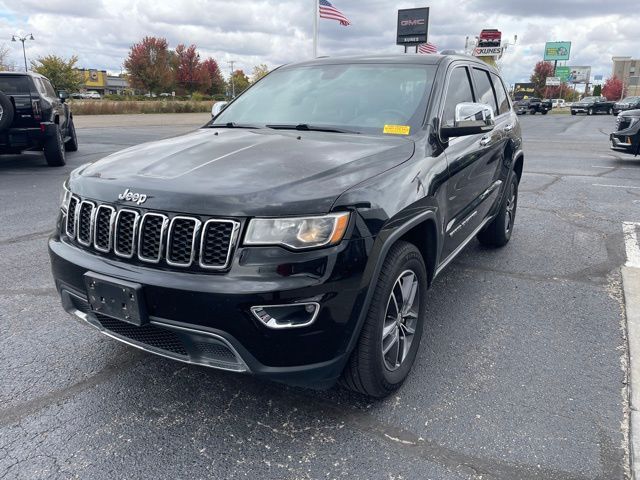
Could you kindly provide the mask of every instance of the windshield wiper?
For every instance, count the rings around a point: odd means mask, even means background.
[[[211,124],[210,123],[209,128],[238,128],[253,129],[257,129],[262,128],[261,126],[248,124],[240,124],[233,122],[226,122],[228,123],[216,124]]]
[[[303,123],[301,124],[267,124],[266,127],[273,129],[289,130],[308,131],[316,131],[338,133],[356,134],[360,134],[360,132],[332,127],[319,126]]]

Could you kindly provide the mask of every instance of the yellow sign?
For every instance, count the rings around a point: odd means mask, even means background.
[[[383,133],[387,134],[404,135],[409,135],[410,131],[410,126],[396,125],[384,125]]]
[[[106,71],[101,70],[89,69],[85,69],[81,71],[83,75],[84,85],[87,88],[105,88],[106,84],[107,76]]]

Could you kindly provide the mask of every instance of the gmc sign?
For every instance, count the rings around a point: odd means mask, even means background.
[[[427,41],[429,17],[429,6],[422,8],[418,8],[398,10],[397,41],[397,45],[418,45]]]

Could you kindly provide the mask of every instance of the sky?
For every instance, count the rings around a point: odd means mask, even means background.
[[[235,60],[235,67],[250,73],[254,65],[266,63],[270,68],[312,57],[313,0],[0,0],[0,44],[10,48],[10,59],[21,69],[23,65],[21,44],[10,42],[15,32],[32,33],[35,40],[26,42],[28,60],[49,54],[79,57],[79,66],[120,73],[130,46],[148,35],[165,37],[172,48],[181,43],[197,45],[202,58],[211,56],[217,60],[224,74],[229,74],[228,60]],[[402,53],[402,47],[395,45],[397,9],[430,6],[429,41],[441,49],[463,50],[466,36],[477,36],[482,28],[497,28],[503,32],[503,40],[512,43],[517,34],[517,42],[509,47],[499,66],[507,83],[527,81],[536,62],[541,60],[545,41],[572,41],[572,57],[568,65],[592,65],[592,74],[611,75],[611,56],[640,56],[640,31],[636,17],[627,13],[637,11],[638,0],[618,0],[608,3],[601,0],[457,0],[432,0],[428,3],[380,0],[334,0],[334,5],[345,13],[353,24],[347,28],[334,21],[320,19],[319,55],[339,56],[366,53]]]

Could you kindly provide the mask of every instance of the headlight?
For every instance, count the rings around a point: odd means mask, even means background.
[[[60,198],[60,207],[63,212],[66,213],[68,208],[69,201],[71,197],[71,192],[68,185],[69,183],[68,179],[63,183],[63,187]]]
[[[245,237],[244,244],[251,245],[281,245],[296,249],[302,249],[339,244],[345,234],[349,218],[349,212],[318,216],[264,219],[251,219]]]

